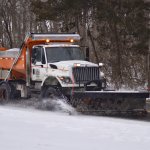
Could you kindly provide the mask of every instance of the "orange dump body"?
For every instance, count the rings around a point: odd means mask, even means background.
[[[0,47],[0,51],[6,51],[8,49],[4,47]]]
[[[15,52],[14,53],[13,49],[8,50],[7,49],[3,50],[0,50],[0,73],[5,70],[9,71],[12,67],[12,69],[9,79],[24,79],[25,81],[26,77],[26,59],[30,59],[31,61],[31,56],[30,58],[26,58],[26,52],[28,47],[30,53],[30,57],[31,55],[32,47],[36,45],[43,44],[47,43],[46,42],[46,40],[36,40],[28,39],[28,40],[24,45],[22,49],[21,53],[15,64],[16,65],[13,65],[16,58],[19,53],[20,53],[18,49],[18,53],[16,50],[16,55]],[[13,55],[15,54],[15,56],[8,56],[11,51],[12,50]],[[1,79],[3,79],[7,76],[0,76]],[[31,67],[31,64],[30,65]]]
[[[6,77],[7,75],[6,71],[8,71],[13,67],[11,74],[12,75],[8,78],[12,79],[10,78],[14,79],[14,78],[16,79],[21,78],[21,79],[25,77],[24,75],[25,69],[25,65],[24,67],[25,59],[24,61],[25,56],[23,51],[22,53],[17,61],[16,65],[14,65],[14,67],[13,64],[15,60],[19,52],[20,51],[14,51],[16,52],[9,50],[5,50],[7,51],[1,51],[0,54],[0,68],[1,72],[4,72],[5,70],[5,75],[2,75],[1,77],[2,79]],[[14,55],[12,56],[9,54],[13,53]]]

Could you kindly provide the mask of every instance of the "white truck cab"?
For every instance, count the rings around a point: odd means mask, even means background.
[[[104,77],[102,72],[101,74],[100,69],[98,65],[85,60],[85,56],[83,52],[80,48],[79,45],[75,45],[74,43],[70,42],[67,43],[63,42],[59,43],[56,42],[52,43],[46,43],[48,44],[34,46],[32,50],[31,74],[31,78],[33,82],[38,82],[39,84],[39,88],[43,86],[44,84],[48,84],[57,86],[58,85],[62,87],[66,87],[70,88],[75,87],[84,87],[84,84],[89,81],[95,80],[99,80],[99,79]]]
[[[27,56],[27,71],[28,71],[26,75],[28,80],[26,85],[30,87],[35,90],[45,91],[41,93],[49,93],[45,92],[48,88],[56,90],[60,88],[64,95],[69,92],[75,89],[82,90],[86,87],[96,89],[95,87],[98,87],[98,90],[103,90],[106,86],[106,81],[99,65],[88,61],[89,56],[89,51],[87,48],[85,54],[78,44],[80,37],[78,34],[32,34],[32,41],[47,41],[41,44],[36,44],[32,47],[31,54],[27,52],[26,58]]]

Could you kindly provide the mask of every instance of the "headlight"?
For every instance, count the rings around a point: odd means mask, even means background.
[[[70,77],[59,76],[58,78],[63,82],[68,84],[73,82],[71,81]]]

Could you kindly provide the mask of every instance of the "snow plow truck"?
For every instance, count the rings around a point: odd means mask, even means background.
[[[21,47],[20,48],[4,49],[0,50],[0,102],[4,102],[10,100],[25,98],[29,98],[37,94],[40,100],[47,98],[52,98],[56,99],[64,97],[63,98],[78,111],[84,113],[106,114],[110,115],[115,114],[135,114],[146,115],[146,100],[149,96],[149,91],[121,91],[107,90],[105,74],[101,71],[102,63],[96,64],[89,61],[89,48],[86,48],[84,53],[80,48],[79,43],[80,39],[79,35],[75,33],[71,34],[49,34],[29,33],[26,37]]]

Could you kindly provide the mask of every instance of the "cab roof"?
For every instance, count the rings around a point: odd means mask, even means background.
[[[79,41],[80,39],[80,35],[75,33],[73,34],[71,33],[70,35],[69,33],[63,34],[60,33],[56,34],[53,33],[52,35],[51,33],[49,34],[45,33],[47,34],[41,33],[31,33],[30,37],[31,37],[32,40],[50,40],[55,41],[56,40],[61,41],[65,41],[73,39],[75,41]]]
[[[56,43],[58,44],[54,43],[52,44],[45,44],[37,45],[34,47],[41,46],[46,48],[47,47],[79,47],[79,45],[74,45],[70,44],[66,43],[68,44]]]

